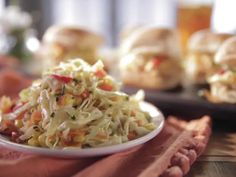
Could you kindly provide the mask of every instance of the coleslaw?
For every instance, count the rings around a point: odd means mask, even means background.
[[[144,96],[143,92],[138,92],[135,96],[130,96],[120,91],[120,85],[115,82],[111,76],[107,75],[103,68],[103,64],[100,60],[92,66],[80,59],[75,59],[61,63],[57,66],[48,70],[42,75],[42,79],[36,81],[29,87],[20,92],[18,101],[14,101],[7,97],[2,97],[0,104],[0,108],[1,112],[0,117],[0,131],[5,134],[10,135],[12,140],[16,142],[34,146],[52,148],[63,148],[68,147],[87,148],[114,145],[123,143],[145,135],[155,129],[156,125],[152,123],[150,115],[146,112],[142,111],[139,106],[140,101],[142,101]]]

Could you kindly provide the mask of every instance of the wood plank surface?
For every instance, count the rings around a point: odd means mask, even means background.
[[[187,177],[236,177],[236,122],[234,121],[230,122],[224,121],[220,122],[214,122],[215,126],[214,124],[213,133],[211,137],[207,148],[203,155],[199,158],[197,162],[195,162],[191,168],[190,172],[187,175]]]
[[[186,177],[236,177],[236,162],[211,162],[197,161],[192,167],[190,171]]]
[[[211,138],[207,149],[204,155],[211,155],[230,156],[236,156],[236,133],[225,133],[221,132],[221,133],[216,132],[215,134],[214,132]]]

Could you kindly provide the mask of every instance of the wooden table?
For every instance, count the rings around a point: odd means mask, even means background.
[[[218,120],[213,122],[213,133],[210,140],[209,144],[204,154],[201,156],[197,162],[195,162],[187,176],[188,177],[236,177],[236,121],[228,121],[227,119],[223,120]],[[236,120],[236,114],[235,116],[235,120]]]

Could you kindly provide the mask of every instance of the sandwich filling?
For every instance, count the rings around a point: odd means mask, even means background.
[[[210,100],[214,102],[221,102],[236,103],[236,70],[232,68],[227,67],[227,68],[221,70],[209,78],[208,81],[210,85],[211,89],[210,92]]]
[[[178,76],[181,72],[181,68],[179,63],[177,59],[170,58],[169,56],[163,55],[147,55],[135,54],[131,53],[122,58],[120,65],[120,67],[122,71],[140,73],[150,73],[155,74],[157,78],[158,77],[162,78],[168,82],[168,78],[169,79],[174,76]]]
[[[187,76],[190,80],[190,81],[198,84],[202,84],[207,82],[207,78],[213,73],[215,69],[215,65],[213,61],[213,56],[215,56],[211,53],[205,53],[191,52],[193,53],[189,53],[185,62],[184,65],[185,70],[187,74]]]

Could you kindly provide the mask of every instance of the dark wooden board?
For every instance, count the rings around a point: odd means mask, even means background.
[[[225,161],[219,162],[207,162],[199,161],[194,163],[190,171],[186,176],[187,177],[235,177],[236,175],[236,162],[223,162]]]
[[[206,100],[198,95],[199,90],[206,87],[202,87],[182,88],[180,87],[175,89],[167,91],[148,90],[144,90],[145,92],[145,100],[150,102],[154,104],[158,107],[167,115],[169,114],[191,118],[196,118],[205,115],[209,115],[217,119],[236,119],[236,104],[229,104],[225,103],[217,104],[211,103]],[[134,87],[127,86],[123,86],[122,90],[128,94],[132,94],[136,93],[139,89]]]

